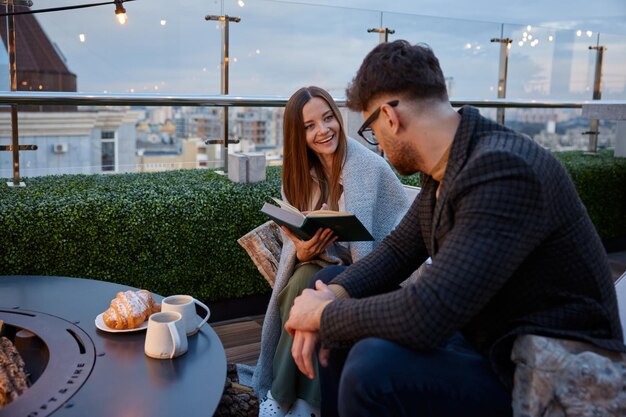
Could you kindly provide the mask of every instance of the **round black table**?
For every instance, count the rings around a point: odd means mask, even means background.
[[[53,416],[125,417],[192,416],[212,416],[217,407],[223,391],[226,374],[226,356],[220,340],[209,324],[204,324],[198,333],[188,338],[189,348],[186,354],[174,359],[162,360],[149,358],[144,353],[145,330],[131,333],[110,333],[97,329],[94,322],[97,315],[106,310],[117,292],[137,288],[101,281],[75,278],[44,276],[0,276],[0,309],[39,312],[54,316],[76,325],[90,338],[95,350],[95,361],[90,373],[79,390],[68,399],[63,399],[62,406],[57,404]],[[0,414],[4,415],[11,408],[10,403]],[[156,300],[163,298],[155,295]]]

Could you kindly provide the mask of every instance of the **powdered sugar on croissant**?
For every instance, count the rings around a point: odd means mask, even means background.
[[[146,290],[142,290],[134,291],[130,290],[123,292],[118,292],[115,299],[111,300],[110,308],[105,311],[103,315],[103,322],[110,328],[118,330],[139,328],[151,314],[157,311],[159,306],[155,303],[150,292]]]

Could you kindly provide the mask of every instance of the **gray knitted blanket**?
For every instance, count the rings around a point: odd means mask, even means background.
[[[408,209],[410,202],[400,182],[385,160],[360,144],[356,140],[348,138],[347,158],[343,170],[344,199],[346,211],[354,213],[371,233],[375,240],[366,242],[349,242],[349,249],[353,263],[357,261],[368,253],[387,235],[392,231]],[[253,387],[262,400],[272,385],[273,359],[282,328],[278,303],[278,296],[292,275],[296,264],[295,245],[283,232],[283,247],[273,289],[264,321],[262,330],[260,355],[256,367],[238,364],[240,383]],[[324,259],[328,263],[337,263],[332,259]]]

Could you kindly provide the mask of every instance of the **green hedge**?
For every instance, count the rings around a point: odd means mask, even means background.
[[[160,173],[101,175],[65,175],[26,179],[27,188],[0,187],[0,275],[56,275],[100,279],[148,289],[161,294],[187,293],[206,301],[224,300],[248,295],[269,293],[270,288],[235,240],[267,219],[259,211],[260,206],[272,196],[278,196],[280,188],[280,167],[268,167],[267,181],[255,184],[235,184],[222,176],[206,170],[188,170]],[[571,152],[557,155],[570,172],[603,240],[626,235],[626,160],[613,158],[608,151],[592,158]],[[405,183],[419,186],[419,179],[415,176],[401,179]]]
[[[267,219],[259,211],[261,202],[280,194],[280,169],[269,168],[267,181],[257,184],[235,184],[222,176],[206,170],[180,171],[160,173],[106,175],[66,175],[26,179],[28,186],[22,189],[0,188],[0,275],[56,275],[100,279],[148,289],[161,294],[188,293],[207,301],[225,299],[269,292],[270,288],[251,262],[243,249],[236,243],[236,239]]]
[[[605,241],[613,239],[626,237],[626,158],[614,158],[612,150],[601,150],[595,155],[586,155],[581,151],[559,152],[555,154],[569,172],[575,184],[580,197],[585,205],[592,220],[601,238]]]

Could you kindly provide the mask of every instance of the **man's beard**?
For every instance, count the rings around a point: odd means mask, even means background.
[[[392,152],[391,154],[387,154],[388,159],[401,176],[408,176],[418,172],[423,165],[423,159],[419,153],[416,153],[414,149],[405,144],[403,144]],[[392,154],[392,158],[388,157]]]

